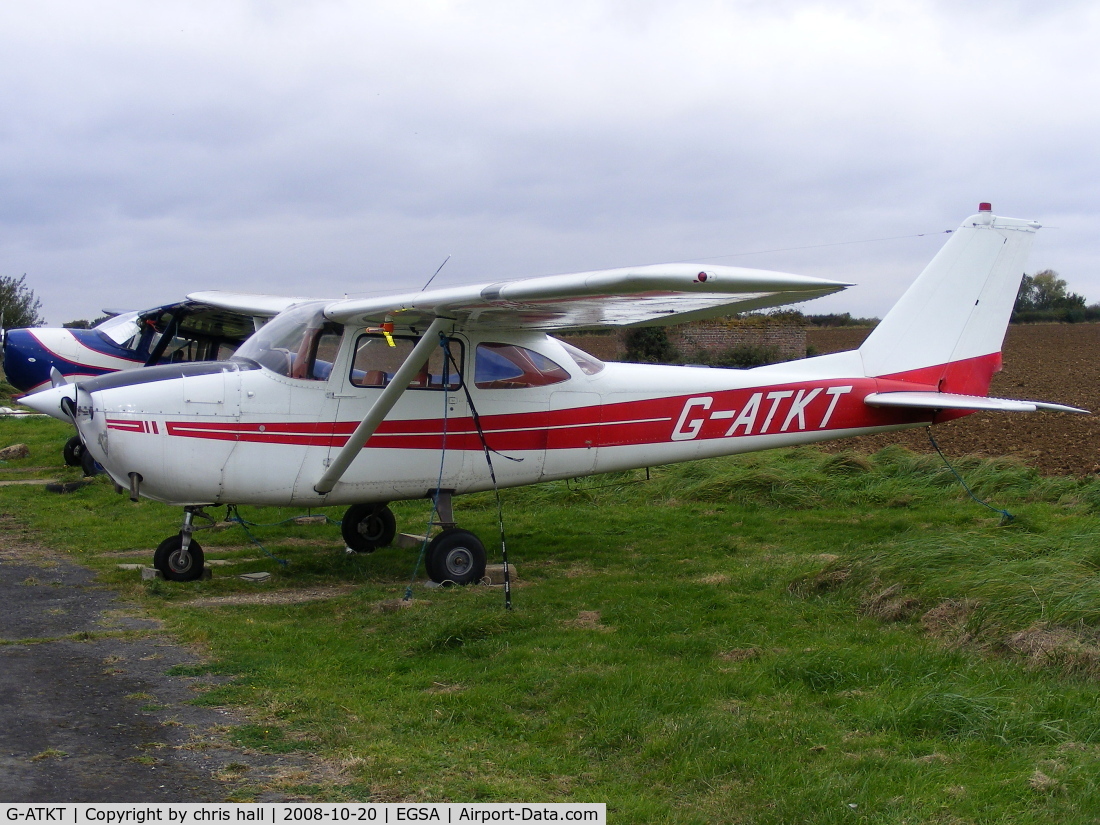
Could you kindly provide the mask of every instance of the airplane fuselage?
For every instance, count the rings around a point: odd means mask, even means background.
[[[132,350],[113,341],[95,329],[29,328],[8,331],[4,354],[4,370],[8,381],[16,388],[27,393],[32,393],[51,386],[50,373],[52,367],[70,380],[81,380],[120,370],[124,370],[142,366],[146,360]]]
[[[937,423],[981,410],[1085,412],[1055,403],[988,397],[990,381],[1001,365],[1000,349],[1037,222],[996,217],[987,203],[965,221],[857,350],[746,370],[604,363],[548,335],[548,331],[683,322],[828,294],[846,286],[840,282],[730,267],[669,264],[534,278],[361,299],[293,302],[242,344],[229,362],[163,365],[56,386],[26,400],[35,409],[74,421],[90,455],[135,499],[140,495],[185,507],[180,532],[159,544],[153,562],[164,577],[184,582],[202,575],[203,554],[192,534],[203,504],[349,505],[341,520],[341,536],[352,552],[369,552],[394,540],[396,521],[386,502],[432,496],[438,532],[424,550],[430,578],[468,584],[482,578],[486,556],[480,539],[457,526],[450,506],[452,495],[829,440]]]
[[[717,369],[577,361],[560,341],[541,333],[490,333],[477,339],[460,333],[449,337],[455,365],[461,365],[463,388],[452,375],[446,388],[430,386],[439,376],[407,389],[335,487],[325,495],[313,487],[382,390],[365,385],[352,360],[364,331],[349,330],[324,379],[295,377],[245,362],[151,368],[131,377],[85,384],[76,397],[75,418],[88,449],[120,485],[138,473],[143,496],[174,504],[266,504],[316,506],[421,498],[440,488],[461,494],[492,488],[484,447],[488,446],[498,484],[503,487],[800,444],[926,424],[932,420],[930,411],[877,409],[863,403],[868,394],[893,390],[935,390],[923,375],[869,378],[860,375],[858,353],[844,353],[748,370]],[[486,350],[535,352],[550,364],[535,383],[494,379],[476,359]]]

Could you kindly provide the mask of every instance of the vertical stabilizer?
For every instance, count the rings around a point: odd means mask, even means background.
[[[993,216],[989,204],[981,204],[981,212],[965,220],[903,296],[870,335],[859,350],[868,377],[896,376],[936,385],[939,391],[986,395],[992,375],[1000,369],[1000,352],[1034,234],[1041,227],[1037,222]]]

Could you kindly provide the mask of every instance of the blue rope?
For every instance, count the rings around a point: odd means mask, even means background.
[[[1013,521],[1015,517],[1007,510],[998,508],[979,498],[971,489],[959,473],[952,466],[944,455],[932,434],[931,427],[927,428],[929,440],[937,453],[947,467],[960,483],[969,495],[972,500],[994,512],[998,513],[1002,516],[1001,525],[1007,524]]]
[[[245,532],[248,537],[260,550],[283,566],[288,566],[288,561],[280,558],[269,552],[252,534],[248,528],[248,523],[240,516],[236,505],[228,505],[226,520],[235,522],[239,524]],[[288,519],[276,524],[281,524],[294,519]]]
[[[512,609],[510,568],[506,546],[502,504],[491,456],[494,452],[511,461],[520,462],[525,459],[507,455],[493,449],[488,445],[485,433],[467,384],[463,382],[462,384],[473,421],[480,440],[487,463],[496,501],[504,578],[505,607],[508,611]]]
[[[234,515],[227,514],[226,520],[239,523],[243,526],[262,527],[272,527],[298,521],[297,520],[303,516],[294,516],[276,522],[266,523],[259,523],[247,520],[240,516],[236,505],[228,505],[229,511],[236,514]],[[326,514],[322,515],[326,520],[326,524],[341,526],[341,520],[334,520]]]

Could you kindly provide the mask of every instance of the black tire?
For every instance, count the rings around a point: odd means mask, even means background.
[[[87,449],[83,449],[81,454],[80,465],[82,467],[85,477],[90,477],[95,476],[103,472],[103,468],[98,464]]]
[[[194,539],[189,543],[188,562],[185,566],[181,565],[179,557],[182,546],[182,537],[178,534],[163,541],[158,547],[154,554],[153,564],[165,580],[185,582],[198,579],[202,576],[204,568],[204,554],[202,548]]]
[[[67,466],[78,467],[82,466],[81,460],[85,450],[84,446],[79,436],[72,436],[65,444],[63,448],[63,457],[64,461]]]
[[[357,504],[348,508],[343,517],[341,524],[341,534],[348,548],[359,553],[369,553],[380,547],[391,545],[396,533],[396,518],[387,505],[381,504]]]
[[[438,583],[451,582],[455,584],[464,585],[480,581],[485,575],[486,557],[485,548],[475,534],[465,530],[454,528],[442,531],[428,545],[426,565],[429,578]]]

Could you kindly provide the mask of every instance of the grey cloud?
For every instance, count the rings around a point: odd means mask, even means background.
[[[94,313],[100,304],[171,299],[190,289],[219,287],[335,295],[401,286],[430,274],[447,253],[456,253],[441,277],[453,282],[905,235],[951,227],[986,199],[1003,211],[1088,227],[1096,212],[1092,46],[1098,20],[1084,5],[1060,4],[1048,13],[1002,3],[711,4],[473,3],[456,6],[401,4],[108,4],[98,16],[79,3],[44,3],[56,30],[29,9],[0,10],[0,111],[0,268],[28,274],[52,322]],[[881,312],[936,249],[925,239],[731,257],[722,261],[858,280],[866,286],[827,300],[865,314]],[[1100,301],[1099,246],[1085,231],[1056,231],[1037,248],[1037,263],[1065,261],[1071,286]]]

